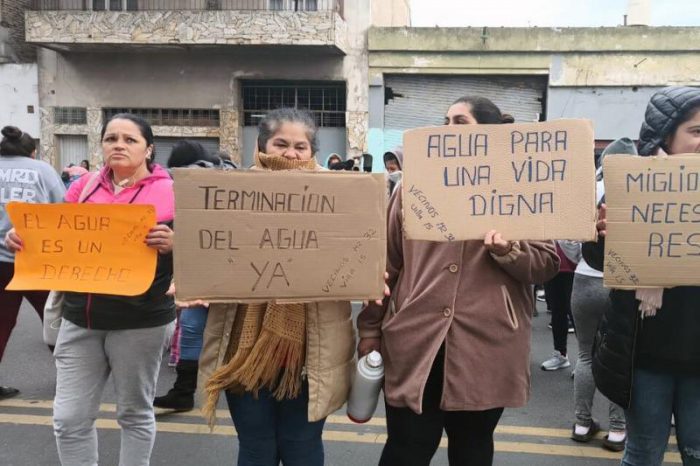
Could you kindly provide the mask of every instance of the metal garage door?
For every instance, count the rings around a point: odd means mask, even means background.
[[[57,135],[59,158],[59,165],[62,169],[70,164],[79,165],[82,160],[89,159],[88,154],[88,145],[87,136],[81,135]]]
[[[203,138],[191,137],[187,138],[171,137],[155,137],[154,142],[156,154],[155,161],[156,163],[165,167],[171,151],[173,147],[177,142],[185,139],[198,142],[203,145],[206,150],[212,154],[219,151],[219,138]]]
[[[544,101],[547,84],[547,76],[510,77],[504,76],[442,76],[420,75],[402,75],[400,76],[386,76],[385,81],[386,94],[389,98],[385,108],[385,128],[402,129],[442,124],[444,115],[450,104],[459,97],[467,95],[476,95],[489,98],[505,113],[512,114],[517,122],[539,121],[543,115]]]

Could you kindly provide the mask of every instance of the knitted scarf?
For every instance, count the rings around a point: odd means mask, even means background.
[[[256,394],[260,388],[267,388],[272,391],[276,399],[295,398],[300,394],[302,381],[301,374],[305,359],[306,315],[304,303],[280,304],[269,302],[240,305],[237,311],[223,365],[212,374],[205,387],[206,399],[202,410],[212,429],[215,422],[215,412],[221,389],[241,393],[247,391]],[[315,159],[303,161],[256,152],[255,157],[256,168],[270,170],[315,169],[317,165]]]

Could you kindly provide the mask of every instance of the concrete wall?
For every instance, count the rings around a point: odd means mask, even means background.
[[[16,126],[38,139],[40,135],[40,115],[37,64],[6,64],[0,66],[0,113],[0,127],[8,125]],[[29,113],[28,107],[33,107],[33,113]]]
[[[372,26],[379,27],[409,27],[411,24],[411,12],[409,0],[376,0],[372,2]]]
[[[0,2],[0,63],[6,62],[21,63],[30,63],[36,61],[36,54],[35,47],[25,43],[25,22],[24,11],[30,4],[32,0],[6,0]]]
[[[220,110],[221,124],[219,128],[192,128],[160,127],[154,129],[159,136],[219,137],[222,148],[238,159],[240,152],[240,79],[343,80],[343,58],[335,55],[310,56],[299,51],[269,49],[264,51],[240,50],[236,53],[202,52],[118,53],[86,54],[82,53],[60,54],[44,49],[40,53],[41,105],[45,111],[57,106],[77,106],[92,109],[96,119],[94,125],[79,129],[79,134],[91,134],[97,132],[102,122],[100,108],[111,107],[164,108],[215,108]],[[55,161],[53,134],[58,134],[52,119],[52,112],[47,111],[42,127],[42,151],[51,161]],[[91,155],[99,153],[99,139],[93,137],[89,146]],[[64,127],[62,133],[67,134]]]
[[[548,119],[566,118],[587,118],[593,121],[596,140],[612,140],[626,136],[637,140],[647,105],[652,94],[661,87],[628,87],[561,87],[549,89],[547,103],[547,113]]]
[[[142,53],[60,54],[49,51],[42,52],[40,72],[42,76],[42,106],[58,106],[147,107],[151,106],[176,108],[181,107],[210,108],[237,107],[239,98],[237,79],[288,79],[343,80],[343,58],[335,55],[312,55],[299,50],[239,50],[238,52],[204,51]]]
[[[335,21],[338,14],[332,11],[302,12],[278,11],[251,11],[233,10],[211,11],[177,10],[163,11],[117,12],[71,11],[31,11],[27,13],[27,41],[35,43],[58,44],[143,44],[160,45],[164,44],[201,45],[205,44],[254,45],[309,45],[334,46],[345,41],[343,23]]]
[[[670,84],[700,85],[700,27],[618,27],[610,28],[371,28],[369,35],[370,65],[371,80],[386,73],[447,74],[514,74],[525,75],[538,74],[549,75],[550,86],[662,86]]]
[[[372,0],[345,1],[345,16],[347,23],[347,54],[343,61],[342,73],[347,83],[347,109],[346,122],[348,145],[346,153],[348,157],[358,156],[367,150],[367,136],[369,115],[368,110],[368,61],[367,36],[370,25],[371,7]]]

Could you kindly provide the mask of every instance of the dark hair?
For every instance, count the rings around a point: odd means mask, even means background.
[[[668,133],[670,137],[674,137],[678,127],[690,120],[700,111],[700,99],[693,102],[681,111],[676,119],[674,119],[673,123],[670,127],[669,133]],[[667,153],[668,151],[666,141],[662,142],[662,147]]]
[[[514,118],[512,115],[502,113],[500,109],[490,100],[484,97],[476,96],[463,96],[454,101],[452,104],[462,103],[470,106],[472,115],[479,124],[491,124],[514,123]]]
[[[36,149],[36,144],[33,138],[27,133],[22,132],[19,128],[12,126],[5,126],[1,131],[3,137],[0,143],[0,155],[7,156],[23,156],[30,157]]]
[[[103,124],[101,131],[101,141],[104,137],[108,124],[114,120],[121,119],[130,121],[138,127],[141,135],[146,141],[146,146],[153,146],[150,158],[146,158],[147,169],[152,172],[153,165],[153,161],[155,158],[156,150],[154,144],[154,137],[152,129],[149,123],[144,119],[136,115],[129,113],[120,113],[113,116]]]
[[[180,140],[173,147],[167,162],[167,168],[186,167],[200,161],[207,161],[215,165],[219,165],[220,161],[218,158],[209,154],[202,144],[196,141],[188,140]]]
[[[316,124],[311,114],[306,111],[293,108],[280,108],[271,111],[261,120],[258,126],[259,133],[258,136],[258,150],[264,152],[268,141],[279,129],[283,123],[287,122],[294,123],[302,123],[306,128],[306,135],[311,147],[313,156],[318,152],[318,133]]]
[[[85,164],[84,168],[86,168],[89,172],[90,168],[90,163],[87,159],[83,159],[80,163],[80,164],[82,167],[84,163]]]

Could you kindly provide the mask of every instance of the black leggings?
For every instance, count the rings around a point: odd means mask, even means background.
[[[428,378],[423,397],[423,412],[420,416],[408,408],[399,408],[386,405],[388,439],[381,456],[379,466],[428,466],[439,445],[444,428],[448,438],[448,457],[450,466],[492,466],[494,452],[493,433],[503,412],[503,408],[497,408],[484,411],[444,411],[439,408],[442,392],[444,353],[439,351]]]
[[[569,321],[573,324],[573,319],[571,313],[571,298],[574,276],[574,272],[560,272],[551,280],[544,284],[546,298],[549,307],[552,312],[552,330],[554,349],[558,351],[563,355],[567,355],[567,344]]]

